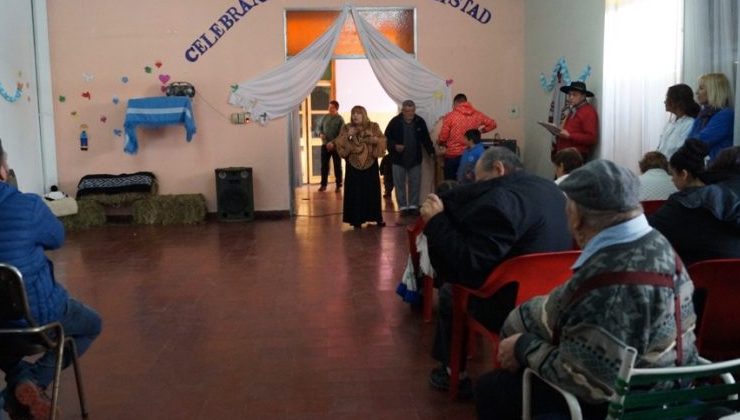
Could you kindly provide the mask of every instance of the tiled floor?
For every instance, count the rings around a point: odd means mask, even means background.
[[[305,187],[296,191],[298,217],[288,220],[159,227],[116,225],[69,233],[64,248],[50,253],[59,279],[76,296],[97,309],[104,319],[104,333],[81,360],[91,419],[428,419],[475,418],[472,402],[453,402],[427,385],[427,376],[434,363],[429,354],[434,328],[399,300],[394,291],[407,259],[404,229],[388,201],[385,216],[387,228],[367,227],[357,231],[341,223],[341,195]],[[71,370],[63,374],[62,405],[64,419],[74,419],[78,413]],[[471,370],[481,372],[486,362],[474,361]]]

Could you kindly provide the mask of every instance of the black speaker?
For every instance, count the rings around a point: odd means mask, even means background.
[[[215,169],[216,179],[217,205],[218,216],[220,220],[235,221],[239,221],[254,220],[253,185],[252,168],[244,167],[230,167]]]

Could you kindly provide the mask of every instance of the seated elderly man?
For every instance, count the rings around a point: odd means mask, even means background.
[[[621,362],[628,346],[638,350],[637,368],[696,364],[697,355],[693,328],[696,320],[692,300],[693,285],[680,260],[664,237],[647,224],[638,199],[639,181],[632,172],[609,161],[596,160],[573,172],[560,186],[567,196],[567,211],[569,227],[583,252],[573,266],[574,274],[566,283],[545,296],[534,298],[512,311],[504,324],[498,354],[501,368],[481,377],[476,386],[475,396],[479,419],[521,419],[521,376],[523,367],[530,367],[543,377],[572,393],[579,399],[586,418],[604,418]],[[534,384],[534,414],[567,413],[562,397],[543,384]]]
[[[46,256],[44,250],[59,248],[65,238],[63,225],[37,195],[22,193],[8,183],[8,170],[6,156],[0,142],[0,217],[4,241],[0,241],[0,261],[10,264],[18,268],[22,273],[31,313],[36,321],[41,324],[57,321],[61,323],[67,336],[74,338],[79,356],[86,351],[101,331],[101,320],[97,312],[70,296],[64,286],[55,280],[52,261]],[[0,368],[5,374],[6,388],[3,392],[4,408],[12,419],[50,419],[51,403],[44,390],[51,384],[55,370],[55,351],[50,351],[34,361],[16,360],[0,360]],[[2,327],[16,326],[20,321],[14,321]],[[70,359],[65,357],[64,366],[70,365]]]
[[[443,194],[430,194],[421,207],[421,216],[426,222],[425,231],[431,264],[444,284],[440,289],[437,331],[432,356],[442,364],[431,372],[430,382],[433,387],[444,390],[449,389],[449,376],[448,369],[450,353],[452,307],[450,282],[473,288],[480,287],[490,272],[506,259],[524,254],[566,250],[571,248],[572,240],[567,228],[565,213],[565,197],[553,182],[525,172],[518,157],[506,148],[492,147],[485,151],[475,165],[475,183],[457,187]],[[486,300],[470,299],[469,310],[488,328],[497,331],[514,305],[515,289],[503,290]],[[472,386],[469,378],[462,377],[459,396],[472,395]]]

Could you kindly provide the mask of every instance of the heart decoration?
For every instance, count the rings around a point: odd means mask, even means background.
[[[58,98],[59,102],[64,103],[66,101],[66,97],[64,95],[60,95]]]
[[[161,68],[162,64],[162,62],[158,60],[158,61],[155,62],[155,66],[158,68]]]
[[[100,118],[100,122],[102,123],[106,123],[107,121],[107,117],[105,115],[101,115]]]
[[[170,75],[166,74],[160,74],[159,77],[159,79],[162,84],[166,84],[170,79]]]
[[[70,115],[73,116],[77,116],[77,111],[71,111]]]
[[[82,93],[81,96],[88,99],[89,100],[91,100],[91,95],[89,91],[86,91]]]
[[[122,76],[121,79],[122,83],[128,83],[129,79],[127,76]]]
[[[239,86],[238,84],[235,84],[230,86],[232,91],[232,92],[236,92]]]
[[[144,71],[149,74],[150,73],[152,73],[152,68],[149,66],[145,66]]]
[[[118,105],[120,100],[118,96],[113,96],[112,99],[112,101],[114,105]]]
[[[94,79],[94,75],[93,75],[89,73],[83,73],[82,76],[85,81],[86,82],[90,82]]]
[[[160,89],[162,93],[166,93],[167,89],[167,86],[164,85],[160,87]]]
[[[447,87],[448,86],[449,86],[453,84],[454,82],[454,80],[452,79],[447,79],[445,82]]]
[[[113,132],[114,135],[118,137],[121,137],[122,135],[122,130],[120,129],[114,129]]]

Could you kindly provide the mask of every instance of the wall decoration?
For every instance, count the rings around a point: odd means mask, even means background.
[[[112,98],[112,102],[114,105],[118,105],[120,101],[119,97],[116,95],[115,94]]]
[[[490,22],[492,15],[490,11],[484,7],[481,6],[473,0],[452,0],[448,1],[442,0],[434,0],[437,2],[442,3],[446,3],[450,6],[457,9],[483,24]]]
[[[90,100],[91,100],[91,93],[88,91],[86,91],[81,94],[82,97],[87,99]]]
[[[87,131],[88,127],[85,123],[80,126],[81,131],[80,136],[80,150],[85,151],[89,150],[88,149],[88,138]]]
[[[122,129],[116,128],[117,129],[113,129],[113,134],[118,137],[121,137],[123,133]]]
[[[155,66],[158,68],[161,68],[163,64],[160,60],[158,60],[155,62]]]
[[[78,115],[76,114],[78,114],[76,110],[73,111],[72,112],[71,110],[70,115],[74,117]]]
[[[100,120],[101,123],[106,123],[107,121],[107,116],[103,115],[101,115],[99,120]]]
[[[553,67],[549,82],[543,73],[540,73],[540,84],[547,93],[551,92],[558,81],[559,76],[564,86],[571,84],[571,79],[566,61],[564,57],[560,57]],[[587,65],[579,76],[572,80],[586,81],[590,75],[591,71],[591,66]]]
[[[58,102],[64,103],[66,101],[66,97],[63,95],[59,95],[58,100],[60,101]]]
[[[0,82],[0,95],[7,101],[12,103],[17,101],[22,95],[23,87],[22,83],[18,82],[16,85],[16,89],[15,93],[11,95],[10,93],[5,90],[4,86]]]
[[[267,0],[252,0],[252,4],[249,4],[247,0],[239,0],[235,2],[235,6],[230,7],[224,11],[222,15],[216,19],[214,23],[209,26],[207,30],[200,35],[189,45],[184,54],[186,59],[190,62],[195,62],[211,48],[217,43],[219,39],[223,36],[242,18],[253,8],[260,4],[267,2]]]
[[[149,66],[145,66],[144,69],[145,73],[149,74],[152,73],[152,68]]]
[[[92,82],[94,79],[94,75],[86,72],[82,74],[83,80],[88,83]]]
[[[166,84],[170,79],[170,75],[166,74],[160,74],[158,77],[160,81],[162,84]]]
[[[121,82],[125,84],[128,83],[129,79],[127,76],[122,76],[121,78]]]

